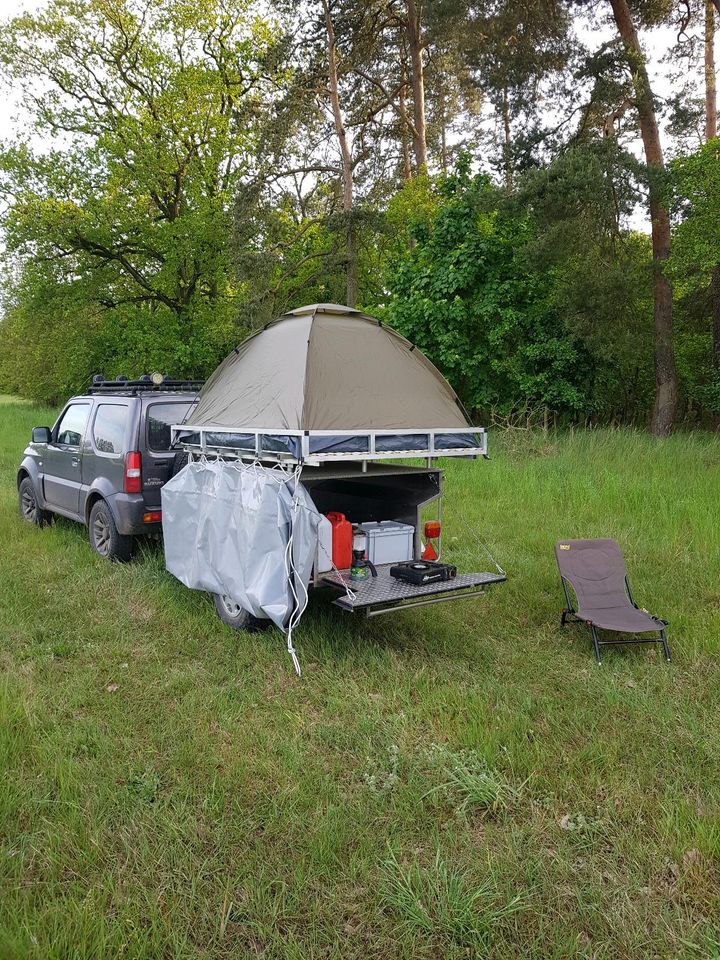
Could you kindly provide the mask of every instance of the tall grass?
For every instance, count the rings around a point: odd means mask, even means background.
[[[484,758],[471,750],[454,751],[439,745],[432,745],[431,756],[434,764],[440,772],[440,783],[427,792],[426,797],[435,797],[442,795],[455,805],[456,810],[461,813],[475,812],[496,814],[504,810],[520,796],[520,788],[514,786],[503,772],[489,767]]]
[[[491,434],[492,463],[447,463],[443,524],[446,556],[468,571],[489,564],[475,533],[496,555],[510,578],[480,601],[441,605],[368,621],[346,615],[316,594],[296,635],[304,677],[296,681],[279,633],[235,634],[220,625],[206,596],[187,590],[164,571],[161,549],[148,543],[130,566],[107,565],[89,550],[83,528],[62,520],[41,531],[19,521],[14,472],[32,426],[50,422],[53,413],[22,404],[1,404],[0,411],[0,959],[138,958],[394,958],[637,958],[714,956],[720,923],[717,883],[720,849],[720,688],[717,659],[720,636],[719,442],[711,435],[678,435],[662,443],[634,431],[592,431],[510,441]],[[673,665],[654,648],[606,649],[602,671],[595,668],[586,630],[558,627],[562,598],[552,552],[554,540],[575,536],[615,536],[623,546],[638,602],[669,620]]]
[[[385,864],[386,876],[384,890],[384,901],[396,917],[396,929],[400,936],[420,937],[440,945],[450,943],[470,946],[483,951],[499,923],[521,908],[522,899],[519,895],[506,902],[500,901],[493,879],[487,877],[475,882],[468,870],[456,870],[449,867],[437,852],[434,860],[428,868],[414,862],[407,866],[400,865],[392,852]]]

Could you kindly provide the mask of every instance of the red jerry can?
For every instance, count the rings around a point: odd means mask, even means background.
[[[335,567],[340,570],[346,570],[351,566],[352,556],[352,525],[342,513],[332,512],[325,515],[332,525],[332,560]]]

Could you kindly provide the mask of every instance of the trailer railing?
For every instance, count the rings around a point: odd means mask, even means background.
[[[342,430],[313,430],[309,431],[248,428],[211,427],[189,424],[171,426],[172,445],[194,454],[214,455],[230,459],[253,459],[270,462],[300,463],[311,466],[337,461],[367,461],[391,459],[425,459],[429,461],[441,457],[457,457],[474,458],[487,456],[487,434],[485,428],[463,427],[424,429]]]

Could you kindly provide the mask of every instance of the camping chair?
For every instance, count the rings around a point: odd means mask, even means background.
[[[667,621],[656,618],[638,607],[634,600],[621,551],[617,542],[611,539],[569,540],[559,542],[554,546],[567,606],[562,614],[561,625],[571,622],[584,623],[590,627],[597,664],[601,664],[601,646],[614,644],[662,642],[666,660],[670,662],[670,654],[665,632]],[[624,639],[600,640],[599,630],[628,634],[658,632],[659,636]],[[578,607],[572,605],[568,587],[574,591]]]

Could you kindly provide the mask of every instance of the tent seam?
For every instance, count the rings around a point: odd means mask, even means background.
[[[307,348],[305,357],[304,372],[302,384],[303,395],[303,402],[300,420],[299,429],[306,430],[306,413],[307,391],[307,385],[308,367],[311,353],[310,348],[310,344],[312,337],[315,319],[317,315],[318,306],[316,304],[311,316],[307,342]]]

